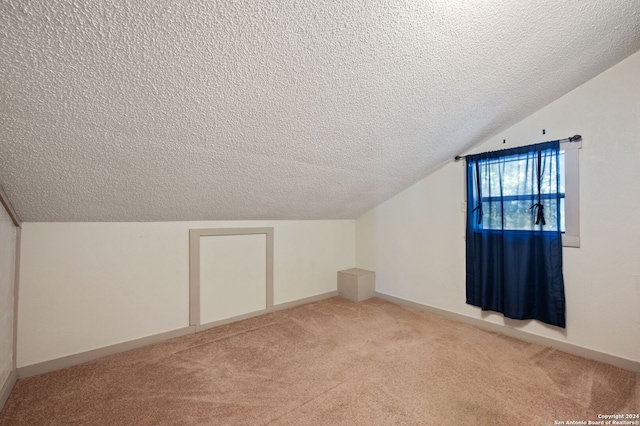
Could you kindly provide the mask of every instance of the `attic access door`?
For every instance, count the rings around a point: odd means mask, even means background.
[[[273,228],[222,228],[220,229],[190,229],[190,324],[200,330],[264,313],[273,305]]]

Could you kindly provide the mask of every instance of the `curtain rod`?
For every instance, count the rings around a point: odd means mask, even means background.
[[[582,139],[581,135],[573,135],[575,136],[568,137],[563,139],[557,140],[557,142],[576,142],[581,140]],[[466,157],[467,156],[461,156],[459,155],[454,157],[454,161],[458,161]],[[556,142],[554,141],[547,141],[545,142],[541,142],[539,143]]]

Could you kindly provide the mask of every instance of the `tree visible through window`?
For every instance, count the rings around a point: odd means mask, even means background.
[[[540,182],[540,205],[536,206],[538,199],[538,186],[536,175],[530,171],[533,164],[525,159],[520,155],[485,161],[480,180],[476,177],[477,169],[471,169],[473,182],[480,185],[480,190],[475,192],[480,194],[481,208],[476,205],[471,207],[482,212],[482,219],[479,224],[477,219],[475,229],[526,230],[532,230],[538,228],[548,231],[556,231],[559,223],[561,233],[565,231],[564,208],[565,191],[564,180],[564,152],[560,151],[558,161],[547,165],[548,170],[542,170],[542,178]],[[538,209],[543,209],[544,221],[537,221]]]

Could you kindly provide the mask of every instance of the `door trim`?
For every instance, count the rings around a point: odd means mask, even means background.
[[[274,227],[265,227],[263,228],[223,228],[189,229],[189,325],[194,326],[198,329],[201,326],[200,321],[200,237],[238,235],[245,235],[266,234],[266,304],[265,311],[273,307],[273,263],[274,241]]]

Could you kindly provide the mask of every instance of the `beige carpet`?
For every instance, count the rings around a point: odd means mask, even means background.
[[[62,370],[18,381],[0,416],[0,425],[411,425],[554,425],[554,421],[597,420],[599,414],[637,413],[639,409],[639,374],[489,332],[374,298],[358,304],[335,298],[239,322]]]

